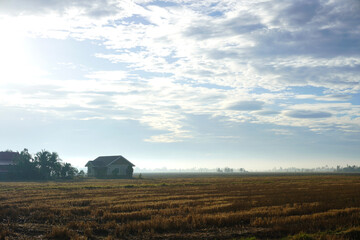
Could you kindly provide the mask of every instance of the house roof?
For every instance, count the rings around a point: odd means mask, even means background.
[[[118,156],[101,156],[92,161],[88,161],[88,163],[84,166],[88,166],[90,164],[94,166],[95,167],[105,167],[116,161],[121,163],[120,164],[130,165],[132,166],[136,166],[122,156],[120,155],[116,155]]]
[[[13,164],[13,160],[20,154],[17,152],[0,152],[0,165],[8,165]]]

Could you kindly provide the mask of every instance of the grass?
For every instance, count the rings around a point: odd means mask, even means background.
[[[360,239],[360,177],[356,175],[328,175],[276,176],[224,176],[151,178],[136,179],[98,180],[93,179],[77,182],[0,182],[0,239],[120,239],[249,239]]]

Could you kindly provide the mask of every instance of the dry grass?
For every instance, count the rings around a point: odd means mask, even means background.
[[[129,180],[89,180],[81,182],[8,182],[0,183],[0,239],[120,239],[261,239],[278,238],[299,239],[360,239],[360,177],[339,175],[321,176],[276,176],[264,177],[258,176],[178,178],[139,179]]]

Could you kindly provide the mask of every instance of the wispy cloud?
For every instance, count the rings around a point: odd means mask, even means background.
[[[90,41],[104,50],[88,57],[105,61],[110,65],[88,68],[81,79],[70,79],[63,81],[47,76],[51,69],[26,68],[27,59],[23,64],[13,62],[11,66],[22,67],[19,73],[13,70],[0,74],[2,86],[0,104],[7,106],[20,106],[36,110],[42,110],[83,119],[91,118],[132,119],[152,128],[164,132],[144,139],[151,142],[170,142],[183,141],[196,135],[187,124],[187,114],[205,114],[210,117],[221,116],[229,123],[248,122],[287,126],[305,126],[314,131],[335,128],[340,131],[360,128],[358,106],[350,103],[350,93],[359,95],[360,87],[359,69],[360,65],[359,1],[350,1],[346,4],[336,1],[220,1],[168,1],[164,2],[144,1],[34,1],[15,0],[0,3],[0,18],[31,38],[74,39],[78,41]],[[301,87],[321,89],[318,93],[301,91]],[[277,134],[288,134],[287,130],[280,130]],[[37,89],[35,94],[29,92],[29,88]],[[305,106],[303,101],[314,101]],[[320,104],[324,101],[329,102],[326,106]],[[15,51],[7,55],[14,57]],[[5,34],[11,34],[9,28]],[[346,104],[340,106],[339,101]]]
[[[296,110],[298,111],[293,110],[293,111],[286,112],[286,115],[293,118],[328,118],[332,116],[332,114],[328,112],[320,111],[316,111],[300,110]]]
[[[229,110],[244,111],[249,111],[260,110],[263,108],[264,102],[258,101],[241,101],[231,104],[228,108]]]

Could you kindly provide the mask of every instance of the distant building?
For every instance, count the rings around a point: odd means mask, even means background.
[[[7,152],[0,152],[0,176],[3,176],[8,174],[10,170],[11,167],[14,163],[15,158],[19,156],[19,153],[17,152],[9,152],[5,151]]]
[[[125,158],[123,156],[117,155],[119,156],[101,156],[92,161],[88,161],[86,165],[85,165],[88,169],[88,173],[87,171],[88,176],[102,178],[132,178],[134,164],[133,164]]]

